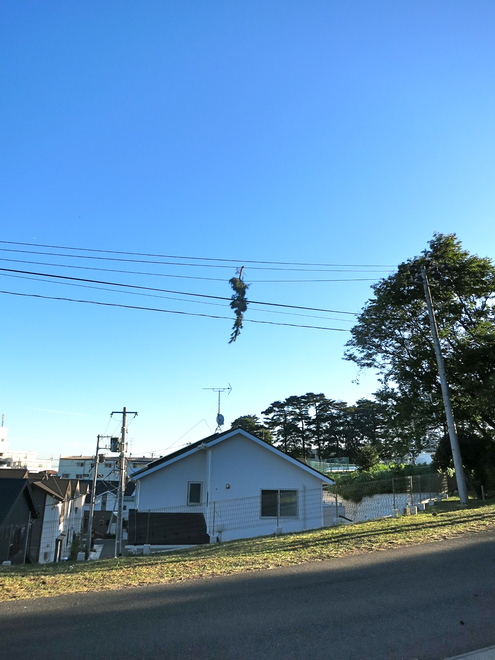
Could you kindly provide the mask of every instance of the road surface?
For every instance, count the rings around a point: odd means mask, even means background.
[[[56,658],[85,659],[164,658],[174,660],[258,660],[320,659],[353,660],[440,660],[495,644],[495,531],[426,545],[391,550],[286,568],[170,585],[0,603],[0,645],[3,657],[9,660]]]

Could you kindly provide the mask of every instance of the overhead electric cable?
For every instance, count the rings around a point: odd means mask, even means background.
[[[155,312],[218,319],[231,321],[231,317],[226,317],[214,315],[162,309],[103,302],[98,301],[71,299],[71,298],[48,296],[37,294],[30,294],[0,290],[0,294],[51,300],[103,306]],[[244,319],[243,322],[250,323],[312,329],[341,332],[349,332],[346,329],[296,324],[248,319]]]
[[[17,270],[12,269],[0,268],[0,272],[5,272],[14,273],[59,279],[63,279],[80,282],[87,282],[93,284],[98,284],[151,291],[204,298],[231,301],[231,298],[220,296],[187,292],[183,292],[128,284],[103,281],[52,274]],[[328,313],[334,313],[358,316],[359,314],[351,312],[301,306],[289,305],[278,303],[272,303],[261,301],[250,300],[249,303],[263,305],[296,309],[300,309],[308,311],[316,311]]]
[[[102,268],[94,266],[85,266],[66,264],[59,264],[51,262],[32,261],[19,259],[10,259],[0,257],[0,261],[4,262],[46,266],[73,269],[136,275],[141,275],[155,277],[167,277],[179,279],[190,279],[202,281],[211,281],[226,282],[225,278],[216,278],[174,274],[164,273],[157,273],[138,271],[120,269]],[[305,283],[328,282],[365,281],[376,281],[380,278],[337,278],[333,279],[315,279],[293,280],[250,280],[250,283]],[[351,272],[349,271],[323,271],[326,272]],[[306,273],[311,271],[302,271]]]
[[[132,295],[190,303],[221,307],[224,308],[225,304],[211,302],[200,300],[191,300],[169,296],[166,296],[126,290],[122,291],[103,286],[94,286],[86,284],[80,284],[72,282],[56,282],[64,286],[68,286],[99,291],[104,291],[120,293],[128,295]],[[257,303],[250,303],[250,311],[263,311],[264,313],[284,315],[288,315],[297,317],[314,318],[350,323],[354,323],[354,319],[342,319],[312,314],[307,314],[268,309],[260,310],[252,306]],[[53,283],[49,280],[43,279],[28,276],[11,274],[3,274],[3,276],[12,278],[38,282]]]
[[[110,257],[92,256],[76,254],[61,254],[50,252],[33,251],[8,248],[0,248],[0,252],[11,252],[25,254],[33,254],[47,256],[53,256],[80,259],[132,263],[141,263],[157,265],[162,265],[185,266],[200,268],[218,268],[231,269],[230,265],[206,263],[188,263],[160,261],[154,261],[147,259],[132,259],[116,257]],[[271,266],[257,266],[251,265],[249,269],[254,270],[287,271],[308,272],[328,272],[327,268],[310,268],[306,267],[302,268],[299,267],[283,268]],[[175,257],[163,257],[161,258],[173,258]],[[254,264],[260,262],[250,262]]]
[[[229,259],[205,257],[180,256],[149,253],[144,253],[125,251],[108,250],[87,248],[27,243],[23,242],[5,241],[0,240],[0,244],[4,244],[26,246],[51,249],[80,251],[101,253],[108,254],[119,254],[133,256],[141,256],[159,258],[186,259],[193,260],[226,262],[236,264],[242,263],[280,265],[310,266],[331,267],[335,266],[350,267],[385,268],[395,268],[396,264],[392,265],[376,264],[336,264],[316,263],[294,262],[269,261],[238,259]]]

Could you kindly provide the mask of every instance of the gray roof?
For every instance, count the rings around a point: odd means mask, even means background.
[[[29,482],[24,479],[18,479],[13,478],[9,479],[0,479],[0,526],[5,521],[17,502],[22,496],[26,497],[33,516],[37,518],[37,510],[33,498]]]
[[[154,471],[182,457],[208,446],[216,444],[226,438],[239,434],[254,441],[258,444],[281,456],[288,461],[299,466],[307,472],[321,478],[322,482],[329,484],[334,484],[333,480],[301,461],[290,456],[261,438],[239,428],[235,428],[221,433],[214,434],[171,453],[152,462],[146,467],[132,474],[131,479],[139,479],[146,474]]]

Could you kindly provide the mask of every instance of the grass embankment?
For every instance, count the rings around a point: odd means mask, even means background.
[[[0,571],[0,601],[46,597],[72,593],[126,588],[229,575],[235,573],[262,570],[406,546],[432,542],[495,529],[495,503],[471,502],[469,508],[464,509],[454,501],[448,501],[416,516],[381,520],[302,533],[259,538],[191,548],[186,550],[145,557],[130,557],[90,562],[65,562],[57,564],[2,567]]]

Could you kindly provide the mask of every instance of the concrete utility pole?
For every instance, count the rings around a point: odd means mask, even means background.
[[[95,457],[93,481],[91,495],[87,534],[86,551],[86,558],[88,561],[92,545],[92,536],[94,516],[98,475],[98,466],[100,462],[99,458],[100,440],[111,438],[111,436],[106,436],[98,435],[97,440]]]
[[[421,265],[421,272],[424,288],[435,352],[441,385],[441,388],[449,435],[460,502],[463,504],[468,504],[468,499],[466,482],[456,428],[451,405],[448,384],[438,334],[438,329],[432,303],[428,280],[425,267]]]
[[[92,536],[94,513],[95,508],[96,492],[98,473],[98,463],[99,451],[100,435],[98,435],[97,440],[95,456],[94,471],[92,489],[91,495],[89,516],[88,525],[86,547],[86,560],[88,560],[90,555],[92,544]]]
[[[131,414],[137,416],[138,412],[128,412],[126,408],[124,407],[122,412],[112,412],[111,415],[116,414],[122,414],[122,427],[121,440],[119,450],[119,484],[117,510],[117,520],[115,544],[115,557],[122,556],[123,519],[123,509],[124,495],[126,483],[126,473],[125,456],[126,452],[127,418],[127,414]]]

